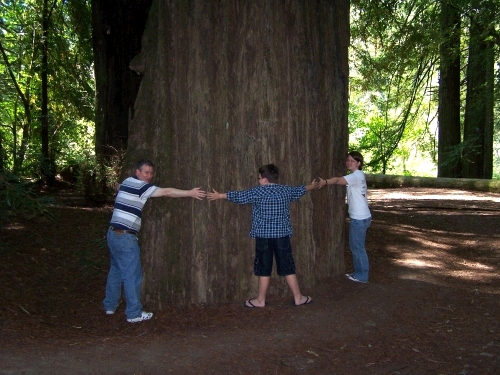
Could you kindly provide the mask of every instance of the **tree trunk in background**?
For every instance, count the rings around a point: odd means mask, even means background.
[[[487,179],[493,179],[493,157],[494,149],[493,145],[494,137],[494,125],[495,121],[494,117],[495,99],[495,43],[489,38],[485,42],[486,48],[484,65],[485,63],[485,68],[486,82],[484,90],[485,110],[485,115],[483,149],[483,168],[484,174],[482,178]]]
[[[494,57],[493,42],[485,40],[485,28],[481,22],[486,21],[479,16],[488,12],[478,7],[480,11],[471,18],[469,46],[469,56],[467,68],[467,88],[464,124],[464,151],[462,159],[463,177],[468,178],[492,178],[493,168],[493,116],[494,96],[493,90],[494,68]]]
[[[41,97],[42,101],[41,106],[41,138],[42,158],[40,167],[40,171],[42,179],[46,184],[52,185],[55,179],[55,168],[54,161],[50,154],[49,147],[49,126],[48,103],[48,49],[49,25],[52,9],[55,4],[49,5],[49,0],[44,0],[43,3],[42,28],[42,42],[41,81]]]
[[[0,173],[4,172],[4,168],[5,152],[3,146],[3,141],[2,134],[0,134]]]
[[[460,103],[460,22],[461,15],[458,8],[447,1],[441,1],[441,31],[443,41],[440,48],[440,66],[438,118],[439,122],[438,151],[438,177],[460,177],[460,167],[461,155],[459,147],[461,140]]]
[[[140,52],[141,38],[145,26],[152,0],[125,1],[113,0],[92,0],[92,18],[94,59],[96,87],[96,154],[101,155],[113,155],[116,150],[124,150],[127,144],[129,120],[133,117],[133,108],[140,82],[140,76],[128,68],[132,58]]]
[[[155,184],[186,189],[197,186],[222,191],[247,189],[257,184],[258,167],[273,162],[280,168],[280,183],[292,185],[307,184],[315,177],[344,174],[347,149],[349,1],[291,1],[279,2],[260,0],[211,2],[200,0],[187,2],[154,0],[146,28],[141,55],[135,58],[131,67],[144,74],[135,106],[135,116],[131,122],[126,166],[145,156],[156,162]],[[253,275],[254,241],[249,238],[251,208],[224,201],[215,202],[162,198],[149,200],[145,208],[140,238],[144,264],[145,301],[159,308],[167,304],[214,303],[251,297],[256,290],[256,279]],[[345,188],[338,186],[311,192],[292,204],[293,248],[299,280],[304,293],[311,293],[318,278],[344,273]],[[283,279],[273,277],[269,291],[270,295],[289,295]]]

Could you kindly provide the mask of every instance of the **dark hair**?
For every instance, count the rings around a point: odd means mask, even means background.
[[[357,161],[360,162],[359,169],[360,170],[362,170],[363,164],[363,157],[361,153],[357,151],[352,151],[347,154]]]
[[[279,175],[279,169],[273,164],[268,164],[261,167],[260,167],[258,171],[262,178],[266,178],[270,183],[277,183]]]
[[[136,163],[136,169],[141,170],[143,166],[148,166],[154,168],[154,165],[150,160],[142,159]]]

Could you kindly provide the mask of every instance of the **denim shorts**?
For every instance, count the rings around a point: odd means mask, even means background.
[[[286,276],[295,274],[295,266],[292,254],[290,239],[289,237],[283,237],[281,238],[256,238],[256,244],[254,266],[254,272],[255,276],[262,276],[267,277],[271,276],[273,261],[273,255],[276,260],[277,276]]]

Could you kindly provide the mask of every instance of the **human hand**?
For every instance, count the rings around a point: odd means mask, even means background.
[[[318,184],[316,180],[314,179],[311,183],[306,186],[306,192],[308,192],[312,190],[314,190],[318,188]]]
[[[209,201],[217,200],[222,198],[222,194],[221,194],[214,189],[213,190],[212,188],[213,192],[208,192],[207,196]]]
[[[196,187],[198,188],[194,188],[189,191],[189,196],[196,199],[201,200],[203,200],[207,195],[206,191],[202,190],[201,191],[201,187]]]
[[[320,177],[319,178],[318,189],[322,188],[323,186],[327,185],[327,183],[326,179],[324,179]]]

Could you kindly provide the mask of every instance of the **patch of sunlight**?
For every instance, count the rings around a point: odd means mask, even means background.
[[[395,260],[395,263],[401,265],[411,268],[423,268],[446,269],[452,268],[451,265],[453,265],[453,268],[459,268],[459,270],[451,270],[450,273],[466,273],[471,272],[478,273],[479,270],[485,271],[487,273],[494,271],[494,267],[477,262],[472,262],[462,261],[458,262],[451,256],[447,256],[451,264],[449,265],[442,263],[442,257],[439,257],[439,260],[431,258],[437,258],[437,256],[426,256],[421,258],[409,257],[403,259],[399,259]]]
[[[433,249],[439,248],[445,251],[453,248],[453,246],[445,244],[446,243],[437,243],[433,241],[431,241],[426,238],[412,236],[409,238],[419,243],[423,246]],[[437,254],[433,252],[431,252],[427,250],[423,250],[422,253],[426,256],[431,257],[433,258],[437,256]]]
[[[476,262],[470,262],[464,261],[459,263],[460,264],[467,267],[468,268],[477,269],[481,269],[489,271],[493,271],[495,269],[491,266],[486,265]]]
[[[425,260],[412,258],[409,258],[405,259],[399,259],[395,261],[395,263],[401,265],[412,268],[434,268],[441,269],[444,267],[440,262],[436,262],[429,260]]]
[[[438,256],[441,257],[436,251],[437,248],[441,251],[447,251],[452,250],[455,246],[455,244],[449,244],[442,242],[436,242],[428,239],[425,232],[420,232],[422,233],[417,233],[410,236],[406,236],[408,240],[413,241],[421,245],[420,246],[425,249],[417,250],[417,251],[421,256],[426,257],[434,258]],[[437,233],[444,233],[449,234],[450,232],[439,230],[430,230],[426,232]],[[414,227],[406,226],[407,231],[411,231],[415,232]],[[406,232],[403,230],[399,231],[395,228],[394,232],[402,233]],[[475,241],[468,241],[473,243],[470,244],[475,246]],[[466,240],[461,240],[462,243],[466,243]],[[415,257],[415,251],[411,254]]]
[[[22,225],[14,224],[13,225],[5,226],[4,229],[7,230],[19,230],[26,229],[26,226]]]
[[[408,193],[404,191],[385,191],[381,190],[381,191],[377,193],[373,192],[373,198],[370,193],[368,198],[377,199],[400,199],[423,200],[441,200],[446,199],[453,200],[476,201],[485,201],[500,202],[500,197],[496,196],[480,196],[472,194],[468,192],[462,191],[453,192],[436,194],[428,193],[418,194],[412,193]]]
[[[467,270],[451,270],[443,274],[452,277],[463,280],[468,280],[478,282],[483,282],[488,279],[494,278],[498,278],[498,275],[490,272],[479,272],[476,270],[471,271]]]

